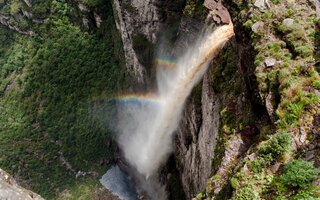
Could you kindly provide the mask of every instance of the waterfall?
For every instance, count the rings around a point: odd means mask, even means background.
[[[187,52],[178,58],[176,62],[168,67],[157,66],[157,79],[158,91],[152,94],[144,95],[136,95],[132,94],[125,97],[120,98],[119,118],[118,129],[119,134],[118,141],[119,145],[123,152],[125,157],[132,166],[147,179],[154,174],[162,163],[165,162],[173,147],[172,140],[174,131],[177,129],[181,116],[185,102],[192,89],[200,80],[206,71],[209,63],[214,56],[234,34],[232,22],[228,25],[224,25],[219,27],[214,31],[204,36],[188,48]]]

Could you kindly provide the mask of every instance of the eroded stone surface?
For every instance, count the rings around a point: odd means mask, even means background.
[[[133,39],[135,35],[139,34],[143,34],[150,42],[155,43],[158,41],[158,33],[163,31],[163,29],[167,24],[169,18],[175,17],[177,18],[178,14],[181,10],[181,8],[177,9],[177,5],[181,4],[182,0],[169,1],[153,0],[147,0],[143,1],[139,0],[122,0],[124,1],[115,0],[114,4],[117,11],[116,22],[117,27],[121,34],[125,56],[127,67],[130,71],[133,71],[136,79],[138,83],[144,83],[146,78],[146,68],[151,66],[144,66],[139,62],[138,57],[133,47]]]
[[[13,178],[6,172],[1,169],[0,170],[0,199],[19,200],[43,200],[43,198],[29,190],[27,190],[19,186]]]
[[[199,112],[193,103],[189,101],[185,110],[184,115],[177,132],[175,148],[175,156],[181,166],[180,170],[183,187],[186,194],[187,199],[191,199],[199,192],[205,188],[207,181],[211,174],[212,170],[212,165],[218,134],[218,129],[220,118],[219,114],[220,108],[220,103],[217,95],[214,94],[213,89],[209,84],[211,76],[210,77],[210,71],[204,76],[202,96],[202,112]]]
[[[212,15],[214,20],[218,23],[222,22],[223,23],[228,24],[231,20],[230,14],[229,13],[227,9],[222,5],[221,0],[205,0],[203,5],[210,10],[211,10],[210,14]]]
[[[279,169],[282,164],[283,163],[277,162],[275,164],[270,167],[271,171],[274,173],[278,172]]]
[[[80,11],[85,12],[89,11],[88,10],[87,6],[81,3],[77,3],[79,4],[77,5]]]
[[[294,21],[294,20],[290,18],[285,18],[287,19],[284,19],[282,23],[286,25],[286,26],[290,26],[293,25]]]
[[[260,9],[265,9],[266,7],[265,0],[256,0],[254,4],[254,6]]]
[[[253,32],[258,33],[259,31],[263,31],[264,27],[264,23],[261,21],[259,21],[253,24],[251,29],[252,29]]]
[[[265,63],[266,67],[271,67],[275,65],[277,61],[276,59],[272,57],[268,57],[267,59],[266,57]]]
[[[0,14],[0,23],[5,26],[6,26],[10,29],[18,32],[22,34],[25,34],[30,35],[35,33],[31,31],[24,31],[22,30],[18,27],[10,24],[10,17],[6,15]]]
[[[28,7],[32,7],[32,5],[30,1],[28,0],[24,0],[24,1]]]

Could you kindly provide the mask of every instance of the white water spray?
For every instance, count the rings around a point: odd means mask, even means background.
[[[208,64],[218,50],[220,50],[225,42],[234,35],[233,26],[231,23],[229,25],[225,25],[218,28],[212,33],[204,37],[193,46],[190,47],[186,54],[180,57],[175,68],[162,68],[158,67],[157,75],[158,91],[157,96],[158,101],[157,105],[144,102],[132,105],[123,105],[120,109],[120,120],[118,126],[120,134],[118,141],[126,159],[142,174],[148,177],[154,174],[158,168],[166,159],[168,155],[172,150],[172,135],[178,126],[185,101],[195,84],[197,84],[207,70]]]

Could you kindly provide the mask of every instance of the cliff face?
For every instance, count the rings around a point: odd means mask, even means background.
[[[263,125],[268,123],[268,117],[265,110],[256,104],[260,101],[256,97],[257,89],[255,86],[254,79],[250,78],[250,74],[254,70],[254,66],[250,62],[252,50],[245,44],[248,42],[237,36],[227,43],[223,50],[215,57],[203,79],[193,91],[185,107],[184,115],[176,134],[174,154],[177,163],[177,167],[180,172],[182,183],[187,199],[192,199],[198,193],[206,188],[208,179],[216,172],[227,181],[228,172],[247,149]],[[195,33],[197,29],[192,30],[189,26],[188,31]],[[184,46],[181,42],[177,41],[177,46]],[[216,191],[218,194],[221,188],[217,185]]]
[[[235,25],[236,35],[216,57],[199,85],[195,87],[186,104],[182,119],[175,138],[174,155],[175,161],[186,197],[189,200],[202,191],[196,198],[201,199],[215,197],[236,199],[243,197],[244,193],[248,191],[257,196],[262,196],[263,184],[269,184],[269,188],[276,188],[270,183],[249,180],[252,175],[261,176],[255,167],[272,177],[279,177],[279,167],[294,159],[302,158],[308,160],[312,160],[316,154],[314,136],[317,132],[312,123],[318,123],[313,115],[317,112],[317,90],[319,86],[315,81],[318,77],[317,69],[319,56],[318,50],[319,36],[316,14],[319,5],[319,1],[292,1],[285,3],[278,1],[271,2],[260,0],[246,2],[225,0],[224,4],[228,7]],[[145,20],[133,20],[134,16],[125,11],[127,17],[120,15],[121,29],[124,46],[134,43],[133,36],[141,31],[150,42],[155,43],[159,42],[158,33],[168,24],[160,22],[161,17],[156,14],[149,14],[139,18]],[[187,1],[176,34],[173,52],[180,52],[188,48],[188,44],[195,38],[202,25],[204,12],[197,7],[199,1]],[[312,150],[303,152],[300,156],[288,154],[283,155],[288,149],[282,151],[281,156],[288,156],[287,160],[278,161],[280,154],[271,158],[272,154],[264,155],[262,150],[258,150],[262,144],[274,143],[277,137],[285,137],[279,146],[289,147],[294,139],[292,151],[296,151],[307,145],[306,138],[310,132],[313,143]],[[210,15],[217,24],[228,19],[228,13],[219,1],[204,1],[211,10]],[[132,2],[131,6],[140,9],[140,13],[157,13],[160,7],[150,6],[149,0],[145,5]],[[139,72],[138,80],[148,79],[147,73],[143,72],[147,67],[141,63],[128,65]],[[133,63],[139,59],[139,55],[134,55],[135,48],[126,46],[125,50],[128,63]],[[118,12],[123,12],[124,6],[128,8],[128,2],[117,7]],[[165,4],[162,8],[165,13],[169,13]],[[294,13],[309,13],[294,16]],[[294,83],[289,80],[296,80],[300,83]],[[297,132],[301,132],[302,136],[297,136]],[[282,9],[286,13],[279,13]],[[282,195],[289,195],[285,191]],[[257,194],[251,191],[258,190]],[[268,170],[273,171],[270,175]],[[158,4],[154,1],[152,5]]]
[[[317,5],[318,1],[257,1],[242,2],[244,1],[224,1],[230,11],[235,27],[236,36],[232,49],[238,53],[237,69],[234,73],[240,73],[245,87],[240,90],[246,93],[243,105],[251,105],[249,121],[243,120],[246,112],[238,112],[240,101],[235,101],[231,104],[222,105],[220,115],[219,140],[225,141],[223,146],[217,145],[214,157],[218,155],[220,159],[214,161],[213,173],[206,186],[205,192],[198,194],[196,199],[220,198],[225,199],[293,199],[314,198],[318,197],[319,185],[319,173],[305,181],[310,188],[303,188],[297,174],[306,174],[307,170],[316,171],[319,166],[316,156],[318,150],[314,145],[319,142],[318,121],[319,104],[318,85],[313,82],[319,78],[319,28],[316,24],[320,21],[316,16]],[[224,82],[220,79],[217,83],[227,88],[227,84],[233,84],[232,80]],[[296,175],[291,180],[288,176],[291,170]],[[289,186],[295,185],[296,180],[301,185],[293,189]],[[218,63],[220,59],[225,59],[223,55],[215,59]],[[295,166],[299,168],[299,172],[294,170]],[[278,187],[280,184],[283,190]]]
[[[237,50],[233,51],[232,49],[237,48],[237,42],[233,41],[233,46],[229,43],[225,57],[230,56],[229,53],[234,57],[230,60],[231,64],[221,60],[219,63],[213,63],[204,77],[192,93],[186,104],[182,119],[176,134],[174,145],[174,155],[176,166],[179,172],[179,176],[187,199],[192,199],[196,194],[205,189],[208,179],[217,168],[214,163],[219,161],[214,159],[216,151],[217,145],[224,146],[225,139],[220,141],[218,145],[221,116],[220,112],[231,103],[234,103],[239,116],[244,111],[247,111],[243,120],[247,120],[250,116],[250,103],[246,98],[245,92],[246,88],[245,84],[241,76],[247,75],[247,72],[241,73]],[[182,14],[183,8],[172,10],[172,6],[181,3],[180,1],[174,1],[170,3],[163,1],[146,1],[142,3],[125,1],[119,1],[115,0],[114,5],[116,9],[116,13],[117,25],[121,33],[125,52],[128,69],[134,71],[139,83],[149,78],[146,71],[149,66],[145,66],[139,62],[139,57],[133,45],[135,35],[142,34],[146,37],[148,41],[154,44],[158,43],[160,39],[159,34],[166,28],[170,22],[170,18]],[[200,16],[195,16],[186,9],[183,17],[179,20],[178,27],[179,27],[175,33],[177,39],[174,41],[172,54],[180,53],[187,49],[189,44],[197,37],[204,24],[205,13]],[[244,150],[242,139],[236,139],[233,143],[238,149],[231,149],[225,165],[229,165],[233,158]],[[228,84],[225,79],[229,79],[233,81],[228,88],[230,90],[226,91],[214,88],[214,84],[221,84],[215,87],[224,87],[224,84]],[[223,76],[220,74],[225,66],[229,67],[227,74]],[[223,83],[219,83],[215,77],[222,79]],[[237,95],[231,94],[227,92],[237,92]],[[223,156],[223,149],[218,156]],[[219,69],[216,65],[220,65]]]
[[[203,82],[199,84],[202,86],[201,101],[204,102],[200,107],[194,103],[194,99],[188,99],[182,120],[176,134],[174,154],[178,164],[178,168],[180,172],[182,184],[188,200],[190,199],[196,194],[205,188],[206,183],[211,174],[215,147],[217,142],[219,122],[220,118],[219,116],[220,102],[217,95],[213,92],[213,88],[210,86],[211,78],[209,71],[205,76]]]
[[[30,191],[19,186],[16,182],[13,177],[12,177],[6,172],[1,169],[0,170],[0,199],[16,199],[35,200],[43,200],[43,198],[36,194]]]
[[[139,53],[134,46],[136,40],[145,39],[140,42],[155,44],[159,41],[159,35],[168,24],[170,20],[179,19],[179,13],[183,4],[183,0],[167,1],[152,0],[142,1],[136,0],[132,1],[126,0],[122,1],[114,0],[113,4],[116,23],[117,27],[121,34],[127,67],[131,71],[133,71],[138,83],[144,83],[148,77],[146,73],[151,63],[142,64],[143,60],[139,58]],[[144,60],[149,58],[143,57]]]
[[[180,175],[181,182],[187,199],[191,199],[196,194],[205,188],[206,183],[211,174],[212,168],[212,161],[217,142],[219,122],[220,102],[218,95],[213,90],[211,81],[212,67],[192,94],[193,98],[189,98],[185,108],[184,115],[176,134],[174,155]],[[165,29],[172,18],[176,18],[182,14],[183,7],[179,5],[183,1],[143,1],[121,1],[115,0],[114,3],[118,16],[115,16],[118,27],[121,33],[126,59],[128,69],[134,71],[137,78],[138,82],[144,82],[147,78],[146,69],[151,66],[143,66],[139,61],[138,56],[133,46],[135,35],[142,34],[146,37],[148,41],[154,44],[159,43],[161,32]],[[178,23],[179,29],[174,33],[179,37],[174,43],[173,54],[186,50],[188,46],[197,36],[203,25],[204,20],[197,20],[190,17],[184,17]]]
[[[175,137],[174,148],[174,155],[180,175],[182,185],[187,199],[191,199],[196,194],[205,188],[206,183],[211,174],[212,168],[212,160],[213,158],[218,136],[220,100],[218,96],[214,91],[212,86],[211,75],[213,70],[211,66],[200,83],[196,87],[187,101],[185,107],[184,113]],[[196,38],[203,27],[205,21],[201,20],[197,20],[190,17],[183,17],[181,20],[178,33],[179,37],[175,43],[173,51],[178,52],[187,49],[189,44]]]
[[[160,179],[167,187],[171,199],[209,199],[217,197],[223,199],[285,199],[316,198],[320,180],[312,166],[320,168],[320,90],[319,33],[320,0],[250,0],[246,1],[236,0],[114,0],[111,5],[104,2],[86,0],[68,1],[0,1],[0,23],[19,34],[21,41],[2,33],[3,49],[10,49],[11,41],[17,41],[14,51],[5,62],[0,88],[2,116],[0,121],[13,137],[0,144],[9,149],[4,151],[2,161],[8,170],[15,168],[29,180],[28,165],[45,159],[56,162],[55,176],[66,177],[65,160],[60,163],[56,158],[61,155],[59,139],[68,158],[76,164],[84,158],[98,154],[106,146],[111,147],[109,140],[105,143],[99,138],[88,140],[76,134],[92,130],[92,126],[83,126],[82,118],[86,112],[94,113],[94,118],[105,119],[105,115],[97,115],[97,110],[107,114],[98,102],[93,102],[93,107],[85,111],[79,102],[95,99],[105,99],[118,95],[113,89],[127,81],[122,79],[125,73],[107,71],[126,62],[127,72],[135,78],[133,89],[152,88],[155,81],[155,64],[153,59],[161,47],[174,57],[187,49],[189,44],[198,36],[208,15],[213,24],[230,21],[229,10],[235,29],[236,36],[232,38],[210,64],[209,70],[192,92],[186,103],[182,118],[174,139],[174,151],[167,164],[163,167]],[[20,130],[26,130],[34,135],[43,136],[43,149],[53,148],[47,153],[30,160],[29,151],[38,152],[37,139],[34,146],[30,144],[29,135],[23,135],[18,146],[9,142],[16,142],[16,134],[25,133]],[[300,180],[281,180],[290,177],[284,173],[289,166],[297,168],[296,163],[308,168],[301,174],[312,172],[316,174],[299,186],[289,184]],[[0,171],[0,189],[5,188],[15,197],[29,192],[17,186],[6,173]],[[37,180],[51,180],[44,177],[51,168],[41,168],[37,166],[54,166],[46,163],[34,164],[32,172],[39,171]],[[31,45],[24,40],[32,34],[40,36],[41,40],[34,40]],[[122,59],[122,46],[113,22],[112,13],[122,40],[125,59]],[[60,185],[60,180],[54,184],[45,184],[48,192]],[[98,135],[105,136],[105,122],[101,122]],[[34,51],[32,45],[37,45],[33,56],[20,56]],[[23,160],[18,166],[5,161]],[[65,88],[69,80],[76,81],[71,88]],[[69,61],[57,69],[56,64],[65,60]],[[78,116],[75,128],[65,128],[75,123],[74,116]],[[23,98],[17,100],[17,92],[21,90]],[[72,169],[69,178],[73,179],[76,171]],[[98,168],[106,162],[103,156]],[[84,55],[85,60],[100,62],[85,62],[80,55]],[[71,118],[67,109],[74,110]],[[13,146],[18,154],[10,153]],[[27,112],[21,109],[28,103]],[[59,79],[60,74],[71,75]],[[42,104],[41,98],[51,103]],[[91,147],[84,151],[79,146]],[[81,154],[93,149],[92,154]],[[48,136],[54,133],[54,140]],[[74,68],[71,73],[70,62]],[[52,39],[56,47],[52,48]],[[112,60],[113,56],[121,59]],[[25,122],[31,129],[26,129]],[[23,145],[34,148],[30,150]],[[66,133],[59,130],[71,131]],[[108,88],[101,87],[108,84]]]

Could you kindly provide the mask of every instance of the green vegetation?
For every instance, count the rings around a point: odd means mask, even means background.
[[[103,1],[101,0],[77,0],[77,1],[86,5],[92,6],[96,6],[100,4],[102,4]]]
[[[280,3],[282,1],[280,0],[270,0],[274,3]]]
[[[250,183],[249,182],[246,186],[241,188],[232,200],[261,200],[259,193],[256,191]]]
[[[268,156],[274,159],[277,159],[278,157],[291,150],[292,140],[292,136],[290,133],[286,132],[280,132],[271,137],[271,139],[261,146],[259,150],[259,154],[263,156]]]
[[[112,6],[107,1],[98,9],[104,9],[103,22],[100,29],[89,32],[83,32],[77,24],[73,4],[63,0],[46,0],[33,4],[32,11],[36,15],[45,11],[40,9],[41,6],[50,5],[44,8],[50,11],[44,15],[49,18],[42,24],[31,24],[27,26],[36,33],[31,36],[20,35],[0,25],[0,167],[21,180],[25,180],[24,185],[46,198],[51,199],[57,198],[62,191],[68,190],[75,199],[85,194],[76,194],[77,187],[84,178],[75,179],[75,174],[78,170],[85,171],[97,171],[99,167],[105,170],[107,166],[99,166],[110,161],[112,157],[112,150],[109,143],[113,140],[112,132],[108,126],[114,117],[114,104],[107,99],[113,98],[119,90],[126,88],[127,81],[124,77],[124,62],[119,60],[123,55],[121,44],[113,19]],[[81,187],[92,189],[100,187],[92,180],[86,185],[84,181]],[[82,2],[92,6],[96,5],[99,1]],[[9,7],[13,9],[15,0],[2,9]],[[70,164],[71,168],[64,163],[63,158]]]
[[[313,49],[311,45],[309,44],[308,43],[308,38],[307,38],[305,29],[302,25],[298,23],[294,23],[293,25],[289,26],[287,26],[283,24],[279,26],[279,30],[285,34],[286,34],[286,38],[288,42],[288,44],[293,46],[296,54],[301,56],[302,58],[306,58],[313,55]]]
[[[223,49],[221,53],[216,57],[212,74],[211,75],[211,80],[214,91],[217,93],[223,94],[226,93],[225,97],[222,101],[222,105],[220,107],[220,112],[221,120],[219,124],[219,139],[216,147],[212,164],[213,164],[213,172],[216,172],[221,161],[224,155],[225,146],[229,145],[227,141],[233,137],[233,133],[240,131],[242,131],[243,127],[252,124],[253,120],[252,116],[250,116],[251,111],[246,111],[251,108],[248,106],[244,106],[241,111],[241,115],[236,115],[235,104],[235,99],[241,95],[240,91],[244,91],[244,84],[240,74],[237,68],[237,64],[239,60],[238,56],[238,52],[232,47],[228,46],[227,48]]]
[[[186,3],[185,7],[183,11],[183,14],[187,16],[193,17],[197,16],[198,17],[203,17],[205,12],[205,8],[203,6],[204,0],[187,0]]]
[[[223,199],[232,194],[232,199],[319,199],[319,186],[311,186],[311,180],[316,178],[319,172],[310,162],[295,160],[304,157],[307,150],[303,150],[312,140],[314,144],[319,142],[312,128],[317,125],[317,114],[319,110],[319,99],[315,92],[320,88],[319,63],[319,29],[316,24],[317,23],[315,9],[308,4],[301,1],[299,6],[289,1],[269,0],[270,7],[262,10],[254,6],[255,1],[231,0],[233,1],[225,1],[237,29],[239,37],[247,38],[241,41],[247,43],[249,38],[255,57],[251,66],[255,65],[254,74],[257,81],[259,93],[255,98],[259,99],[258,103],[267,108],[272,123],[259,126],[259,143],[251,146],[244,159],[233,165],[228,166],[227,169],[230,175],[215,180],[213,175],[207,183],[206,196],[200,199]],[[237,107],[225,98],[223,104],[229,102],[229,106],[223,105],[222,109],[218,142],[213,161],[213,173],[215,174],[224,153],[224,147],[232,138],[230,134],[236,134],[241,131],[246,134],[250,134],[250,125],[245,125],[248,119],[239,120]],[[225,76],[228,72],[228,64],[233,63],[233,59],[228,60],[226,65],[221,66],[219,60],[224,55],[219,55],[214,70],[219,72],[212,75],[214,91],[218,92],[227,90],[229,95],[233,90],[228,88],[235,84],[231,74],[228,84],[224,84]],[[264,24],[264,30],[254,32],[251,27],[258,22]],[[256,120],[252,124],[260,124],[263,120]],[[218,195],[212,195],[217,189],[221,189]],[[294,147],[298,148],[298,152],[291,152]],[[232,73],[237,73],[240,69],[233,69]],[[242,62],[251,61],[247,57]],[[246,68],[250,68],[250,64],[246,63]],[[230,94],[231,98],[237,94]],[[317,157],[319,152],[315,149]],[[303,138],[300,143],[298,138]],[[286,165],[289,160],[293,161]]]
[[[320,199],[319,196],[314,189],[315,188],[311,186],[311,187],[305,190],[301,190],[295,195],[290,199],[294,200],[318,200]]]
[[[89,175],[89,176],[81,178],[76,181],[63,191],[57,198],[57,199],[66,200],[76,200],[83,199],[87,200],[98,199],[103,199],[108,198],[112,199],[114,196],[110,194],[112,192],[110,192],[98,181],[99,177]],[[99,174],[100,177],[103,174]]]
[[[223,53],[219,55],[215,61],[217,63],[212,74],[211,79],[214,88],[217,92],[221,92],[225,90],[234,92],[236,96],[238,96],[240,91],[241,84],[240,75],[240,74],[237,69],[237,63],[239,59],[238,56],[237,52],[232,48],[227,48]],[[232,81],[238,83],[236,84],[227,84]]]
[[[258,173],[262,172],[264,168],[270,165],[273,160],[272,155],[273,154],[267,154],[262,157],[258,157],[253,160],[253,161],[249,163],[250,168],[254,173]]]
[[[309,162],[301,160],[293,160],[293,161],[289,163],[284,167],[284,171],[282,175],[280,176],[280,180],[284,185],[289,186],[307,187],[311,185],[310,184],[311,180],[316,178],[319,173],[319,169],[315,169],[312,162]]]

